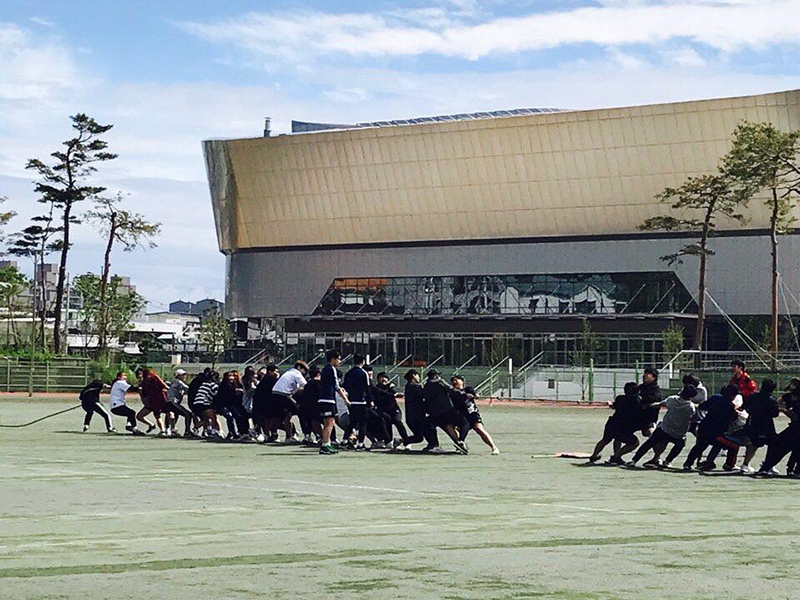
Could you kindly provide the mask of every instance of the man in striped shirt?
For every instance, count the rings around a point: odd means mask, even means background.
[[[206,380],[200,386],[195,396],[192,408],[196,415],[198,413],[203,420],[207,437],[221,438],[218,421],[212,407],[219,389],[219,372],[213,371],[208,376]]]

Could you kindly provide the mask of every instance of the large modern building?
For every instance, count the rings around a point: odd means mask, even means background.
[[[768,121],[785,130],[800,129],[800,90],[755,96],[597,110],[530,109],[350,125],[296,123],[294,135],[204,142],[204,147],[220,250],[227,256],[227,314],[233,318],[268,319],[283,331],[289,352],[310,358],[329,346],[365,352],[389,362],[412,360],[458,365],[469,360],[487,364],[510,355],[523,362],[544,351],[548,362],[569,364],[589,336],[599,349],[595,359],[605,364],[662,358],[665,329],[683,328],[685,344],[691,344],[696,317],[697,263],[691,259],[672,267],[660,258],[681,248],[693,236],[640,231],[641,222],[668,209],[655,198],[665,187],[680,185],[687,177],[713,171],[729,146],[733,130],[742,120]],[[737,318],[770,314],[768,213],[761,198],[754,198],[746,209],[748,224],[722,223],[710,263],[709,293],[725,312]],[[789,292],[800,298],[800,274],[797,268],[800,236],[788,235],[781,239],[781,277]],[[712,303],[706,343],[710,348],[727,349],[728,328]]]

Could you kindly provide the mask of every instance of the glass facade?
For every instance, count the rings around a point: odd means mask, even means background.
[[[315,315],[490,315],[635,314],[696,313],[697,307],[690,294],[672,271],[639,273],[503,275],[461,276],[431,276],[380,278],[339,278],[334,280],[314,311]]]
[[[370,356],[378,365],[406,365],[425,366],[430,364],[457,367],[467,364],[472,367],[492,366],[511,357],[517,367],[537,357],[543,365],[586,365],[590,356],[597,367],[629,367],[637,363],[643,366],[662,364],[671,357],[665,354],[663,336],[659,334],[593,334],[588,343],[584,334],[502,333],[484,333],[455,334],[438,332],[404,333],[287,333],[285,337],[285,355],[320,363],[326,350],[337,349],[345,358],[357,353]]]

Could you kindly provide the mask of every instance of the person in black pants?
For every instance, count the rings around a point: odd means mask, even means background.
[[[254,392],[253,397],[252,416],[255,428],[258,431],[256,441],[263,442],[273,441],[278,438],[276,433],[274,438],[272,438],[271,425],[270,406],[272,399],[272,390],[280,375],[278,367],[272,363],[266,366],[266,373],[257,386]]]
[[[711,397],[697,409],[705,411],[705,415],[697,428],[697,441],[690,451],[683,465],[684,470],[691,470],[696,462],[708,447],[717,444],[730,445],[723,437],[731,422],[736,416],[736,409],[734,405],[734,400],[738,394],[738,388],[734,385],[727,385],[720,393]]]
[[[88,431],[93,415],[96,413],[104,419],[108,433],[116,433],[111,421],[111,416],[102,404],[99,397],[104,386],[101,381],[96,379],[89,383],[80,393],[79,398],[83,409],[86,413],[83,428],[84,432]]]
[[[404,376],[406,383],[404,394],[404,398],[406,413],[406,422],[412,434],[406,441],[406,446],[424,441],[428,442],[422,452],[441,453],[445,451],[440,447],[436,429],[427,418],[425,404],[424,391],[418,371],[411,369]]]
[[[234,439],[238,441],[244,441],[248,436],[246,435],[249,430],[246,414],[242,404],[243,390],[237,381],[238,373],[231,371],[224,374],[213,406],[215,413],[223,415],[226,419],[228,430],[228,439]]]
[[[388,435],[390,442],[392,437],[392,427],[396,428],[400,438],[400,443],[395,445],[398,449],[407,444],[410,438],[403,422],[403,417],[402,412],[397,402],[398,393],[390,382],[388,376],[384,371],[377,375],[377,382],[372,388],[372,398],[376,409],[381,415],[385,422],[388,431]]]
[[[321,374],[319,369],[315,367],[310,367],[308,379],[305,387],[300,395],[298,403],[298,415],[302,432],[304,436],[301,442],[305,445],[314,445],[313,433],[317,439],[321,439],[321,421],[319,413],[318,404],[320,396],[320,384]]]
[[[465,417],[455,408],[450,397],[450,386],[441,380],[441,375],[435,368],[427,372],[427,380],[423,392],[427,412],[430,416],[431,423],[443,429],[452,440],[457,451],[462,454],[468,454],[468,449],[464,441],[460,438],[460,434],[469,430],[469,424]]]
[[[634,382],[627,382],[624,387],[624,394],[618,395],[613,402],[608,402],[608,407],[614,409],[614,413],[607,419],[602,437],[597,443],[589,459],[589,463],[594,463],[600,460],[603,449],[609,444],[613,443],[613,454],[605,463],[609,465],[619,465],[623,464],[622,456],[636,449],[639,443],[635,433],[641,427],[641,401],[639,395],[639,386]]]
[[[662,392],[658,384],[658,372],[654,369],[650,368],[646,368],[643,373],[643,382],[639,387],[639,395],[641,399],[642,410],[641,411],[641,432],[645,437],[649,437],[653,433],[655,429],[662,400]]]
[[[355,450],[365,450],[364,441],[367,431],[368,408],[369,402],[369,376],[364,368],[365,358],[357,353],[354,357],[354,366],[344,375],[343,386],[350,401],[349,409],[350,421],[345,430],[343,438],[344,443],[350,443],[350,438],[354,430],[358,431],[357,443],[355,445]]]
[[[769,443],[766,457],[758,471],[757,475],[779,475],[776,467],[787,454],[800,450],[800,380],[793,379],[787,389],[787,393],[782,396],[778,409],[790,419],[788,427],[775,436]],[[791,472],[792,468],[787,468],[787,475]],[[788,467],[796,467],[796,465],[788,465]]]

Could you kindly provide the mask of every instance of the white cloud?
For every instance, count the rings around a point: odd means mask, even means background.
[[[30,17],[30,21],[34,23],[43,27],[55,27],[56,23],[51,20],[36,16],[32,16],[34,17]]]
[[[664,49],[659,53],[667,64],[674,64],[683,67],[703,67],[708,63],[695,49],[688,47]]]
[[[684,0],[672,2],[608,2],[604,5],[530,14],[525,16],[496,18],[469,24],[447,18],[447,13],[437,8],[437,18],[422,23],[417,10],[404,19],[401,13],[335,13],[309,12],[250,14],[214,23],[185,22],[180,24],[183,29],[209,41],[231,44],[267,58],[302,61],[335,53],[353,56],[399,56],[435,54],[476,60],[489,55],[555,48],[562,45],[587,43],[609,46],[632,44],[656,45],[675,39],[687,40],[724,51],[783,43],[800,43],[800,0],[721,1]]]

